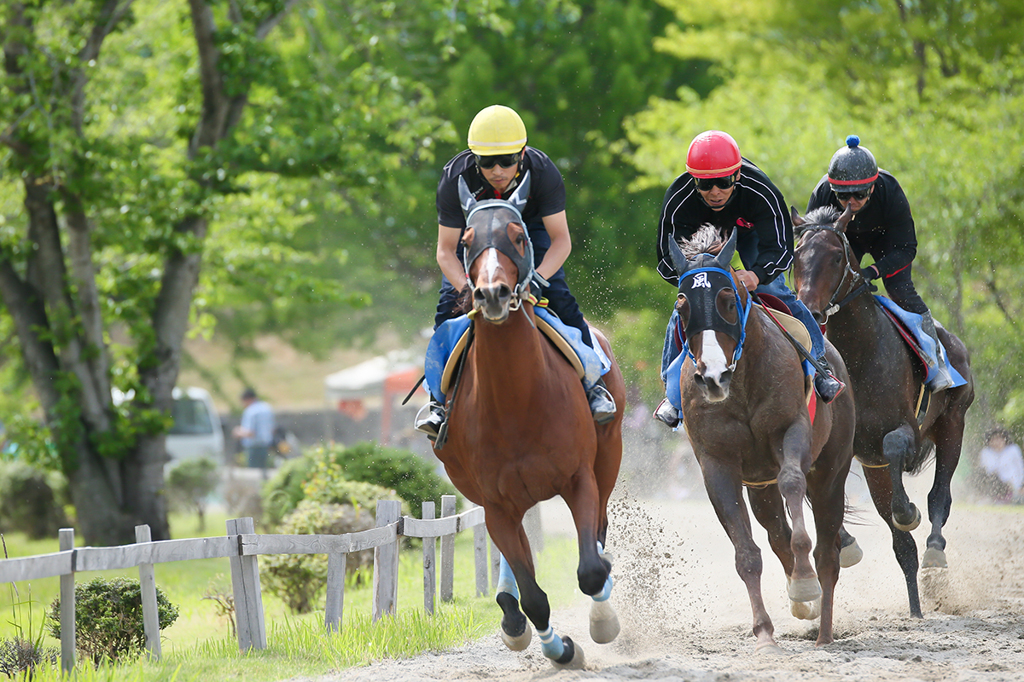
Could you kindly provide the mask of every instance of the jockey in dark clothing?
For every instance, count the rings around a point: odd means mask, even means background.
[[[828,205],[842,213],[848,206],[854,214],[845,231],[858,266],[864,254],[871,254],[875,263],[859,271],[867,281],[881,278],[889,297],[903,309],[922,316],[922,329],[935,341],[938,357],[928,359],[937,370],[929,388],[935,391],[952,386],[953,380],[947,368],[930,311],[916,291],[912,278],[912,263],[917,251],[915,226],[909,203],[901,186],[889,172],[879,169],[871,152],[859,144],[859,137],[852,135],[847,138],[847,145],[839,149],[832,158],[828,172],[815,187],[808,202],[808,211]]]
[[[736,271],[736,282],[751,291],[774,295],[783,301],[808,330],[812,341],[812,355],[826,368],[824,341],[820,328],[806,308],[785,284],[784,273],[793,261],[793,226],[782,194],[757,166],[741,157],[738,146],[730,135],[720,131],[708,131],[699,135],[692,141],[687,154],[687,171],[675,180],[666,193],[659,221],[657,246],[658,272],[669,283],[678,286],[678,280],[669,253],[669,241],[689,238],[705,223],[716,225],[726,237],[733,230],[737,230],[737,251],[745,269]],[[844,387],[829,371],[815,375],[815,388],[825,403],[832,401]],[[674,312],[667,331],[662,366],[663,379],[670,363],[680,354],[672,336],[679,318]],[[655,413],[655,417],[673,427],[678,424],[678,411],[665,399]]]
[[[546,154],[526,145],[527,135],[525,126],[518,114],[508,107],[494,105],[480,111],[471,124],[468,137],[469,149],[459,153],[445,165],[438,186],[436,200],[439,225],[437,259],[443,273],[434,328],[453,317],[457,301],[469,282],[463,264],[463,246],[460,240],[467,224],[459,198],[458,182],[461,177],[476,200],[504,199],[513,193],[526,174],[530,173],[530,194],[522,215],[534,252],[535,279],[532,288],[536,296],[548,298],[548,308],[564,322],[580,331],[583,343],[595,347],[589,328],[566,282],[563,264],[572,249],[565,210],[566,194],[561,173]],[[616,410],[614,400],[601,380],[586,393],[596,422],[605,424],[614,417]],[[416,428],[434,438],[445,417],[444,406],[432,400],[416,419]]]

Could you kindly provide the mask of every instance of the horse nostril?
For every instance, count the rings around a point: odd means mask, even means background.
[[[698,372],[694,372],[694,382],[701,386],[705,385],[706,381],[703,375]]]
[[[511,288],[505,283],[501,283],[498,292],[498,296],[499,300],[503,302],[508,299],[511,298],[512,292]]]

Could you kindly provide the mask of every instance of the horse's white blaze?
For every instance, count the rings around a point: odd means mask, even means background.
[[[496,249],[489,249],[486,253],[486,258],[483,265],[482,270],[483,275],[486,282],[494,282],[496,278],[496,274],[500,266],[500,263],[498,257],[498,253]]]
[[[713,330],[704,330],[702,333],[702,360],[705,366],[703,374],[705,379],[720,385],[722,376],[727,370],[728,366],[728,362],[723,350],[719,344],[717,339],[716,334]]]

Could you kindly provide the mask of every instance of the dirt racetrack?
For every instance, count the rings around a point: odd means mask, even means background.
[[[863,499],[856,526],[849,526],[866,553],[863,562],[841,573],[836,599],[835,644],[815,649],[816,625],[789,616],[784,574],[761,529],[755,526],[755,537],[764,558],[763,592],[784,656],[754,655],[749,601],[734,568],[732,547],[706,499],[651,501],[618,494],[613,499],[609,547],[615,556],[613,601],[622,622],[622,633],[612,645],[596,645],[588,638],[587,601],[552,614],[553,628],[582,644],[588,665],[582,670],[556,670],[541,654],[536,636],[526,652],[510,653],[494,634],[455,650],[398,661],[388,661],[319,678],[316,682],[404,682],[502,679],[506,682],[589,680],[741,680],[825,680],[846,682],[912,680],[1024,680],[1024,508],[955,505],[946,527],[948,569],[929,569],[920,576],[925,619],[910,619],[902,576],[892,552],[890,534]],[[567,509],[559,499],[542,506],[545,532],[572,532]],[[911,496],[918,505],[924,504],[930,472],[912,480]],[[914,532],[920,552],[927,534],[927,522]]]

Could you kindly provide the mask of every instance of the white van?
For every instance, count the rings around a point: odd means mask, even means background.
[[[173,389],[173,405],[172,410],[173,424],[168,433],[166,440],[166,449],[172,465],[177,461],[205,457],[212,460],[219,465],[223,465],[225,446],[222,424],[211,397],[205,389],[195,387],[177,388]]]

